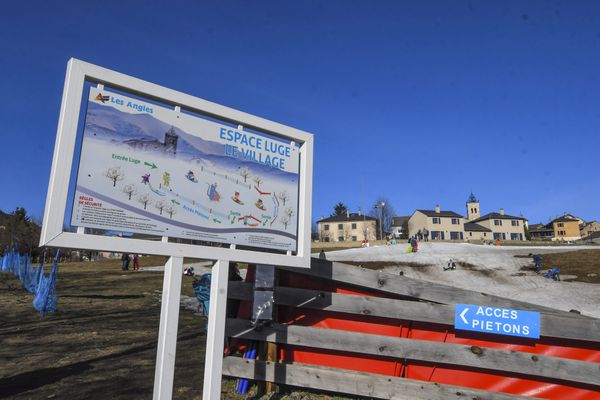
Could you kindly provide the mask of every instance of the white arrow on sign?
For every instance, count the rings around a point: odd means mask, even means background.
[[[462,319],[465,324],[468,324],[468,322],[466,318],[465,319],[465,315],[469,309],[470,308],[465,308],[460,314],[461,319]]]

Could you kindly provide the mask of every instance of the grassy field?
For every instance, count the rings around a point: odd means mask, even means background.
[[[558,267],[563,275],[577,275],[576,281],[600,284],[600,250],[580,250],[569,252],[560,252],[547,254],[543,254],[542,267],[546,270],[554,267]]]
[[[60,265],[57,286],[59,298],[59,311],[42,319],[32,308],[32,295],[23,289],[20,282],[10,274],[0,272],[0,398],[20,400],[31,399],[82,399],[101,400],[150,399],[152,395],[163,274],[159,272],[121,272],[119,260],[105,260],[96,262],[69,263]],[[207,320],[182,307],[180,312],[174,388],[174,400],[201,400],[205,345],[204,327]],[[342,399],[307,392],[290,391],[270,397],[282,399]],[[224,380],[222,399],[241,399],[249,397],[235,395],[235,380]],[[142,267],[165,264],[165,257],[142,257]],[[193,278],[183,276],[182,295],[193,296],[191,284]],[[256,393],[256,388],[252,388],[250,395]]]

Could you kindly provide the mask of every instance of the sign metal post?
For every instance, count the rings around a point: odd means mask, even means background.
[[[165,266],[161,304],[161,311],[156,362],[153,398],[155,400],[171,399],[174,375],[174,370],[176,350],[181,288],[182,279],[183,257],[170,257]]]

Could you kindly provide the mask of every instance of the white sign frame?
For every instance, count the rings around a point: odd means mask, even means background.
[[[313,139],[312,134],[220,105],[120,73],[72,58],[68,63],[47,198],[40,240],[40,246],[75,248],[103,251],[109,251],[209,259],[217,259],[248,263],[269,264],[306,268],[310,267],[310,246],[312,183]],[[73,164],[85,80],[111,87],[200,114],[208,115],[287,139],[298,143],[300,153],[297,249],[296,256],[289,252],[282,254],[237,249],[233,246],[222,248],[137,239],[91,235],[63,231],[63,223],[67,206],[70,177]]]
[[[211,289],[211,305],[208,326],[203,395],[205,399],[220,399],[229,262],[238,262],[310,268],[311,246],[310,238],[311,228],[313,157],[313,138],[312,134],[220,105],[76,59],[71,58],[68,63],[40,240],[40,246],[59,247],[169,256],[164,274],[153,400],[170,400],[172,396],[183,262],[184,257],[215,260]],[[297,251],[295,255],[289,250],[285,255],[265,251],[237,249],[233,243],[229,248],[173,243],[166,236],[160,241],[103,236],[86,234],[84,227],[78,227],[76,233],[62,231],[67,207],[69,187],[74,158],[85,81],[96,83],[101,90],[104,85],[165,104],[173,106],[175,110],[185,110],[217,118],[292,141],[300,146]]]

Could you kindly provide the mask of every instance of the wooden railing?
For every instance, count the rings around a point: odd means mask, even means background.
[[[341,263],[313,259],[312,268],[307,270],[280,268],[285,271],[349,285],[358,289],[391,295],[395,298],[343,294],[317,290],[277,286],[274,293],[275,304],[305,309],[444,325],[453,331],[455,303],[467,303],[537,311],[541,312],[541,337],[563,339],[570,343],[585,343],[584,348],[600,350],[600,320],[519,301],[361,268]],[[600,363],[506,349],[388,336],[273,322],[256,331],[247,319],[229,318],[226,327],[226,337],[361,355],[376,358],[410,360],[443,366],[462,367],[466,369],[493,373],[509,377],[528,377],[545,382],[559,382],[600,390]],[[413,399],[514,399],[520,396],[397,377],[303,364],[261,361],[229,356],[224,361],[224,375],[375,398]],[[231,299],[251,302],[253,298],[253,284],[244,282],[230,282],[228,292]]]

